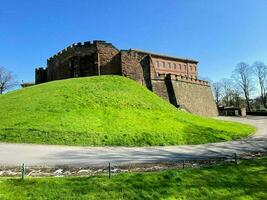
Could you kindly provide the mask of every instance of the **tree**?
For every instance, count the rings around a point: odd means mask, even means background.
[[[252,81],[253,80],[252,76],[253,74],[251,68],[248,64],[244,62],[239,62],[241,63],[238,63],[233,72],[233,76],[234,80],[242,91],[244,95],[246,102],[247,108],[249,112],[251,111],[250,100],[250,95],[253,90],[253,86]]]
[[[217,106],[218,107],[220,103],[220,100],[222,96],[222,84],[219,82],[214,82],[212,85],[213,93],[215,98],[215,102]]]
[[[16,86],[17,85],[17,81],[16,83],[13,73],[7,70],[3,67],[0,66],[0,94],[2,94],[6,91]]]
[[[253,69],[260,87],[260,98],[262,103],[265,108],[267,108],[267,66],[262,62],[255,62],[253,65]]]
[[[225,78],[221,80],[220,79],[221,88],[222,86],[223,95],[222,99],[225,106],[230,106],[230,100],[232,89],[233,83],[231,79]]]
[[[245,102],[243,98],[241,98],[241,94],[239,89],[235,87],[231,90],[230,97],[230,105],[236,107],[242,107],[246,104],[243,103]]]

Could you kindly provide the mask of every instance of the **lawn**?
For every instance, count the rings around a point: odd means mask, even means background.
[[[221,166],[215,166],[198,169],[170,170],[156,172],[134,173],[127,173],[114,175],[109,180],[107,176],[83,177],[47,178],[28,178],[24,180],[13,178],[0,178],[0,199],[102,199],[174,199],[196,199],[225,200],[223,199],[249,200],[266,199],[267,195],[267,158],[263,158],[255,161],[244,161],[236,166],[232,164]]]
[[[11,92],[0,96],[0,142],[6,142],[73,145],[108,146],[143,146],[166,145],[195,144],[226,141],[238,139],[247,136],[255,131],[254,127],[231,122],[225,122],[209,118],[202,117],[183,112],[174,107],[167,102],[134,81],[124,77],[118,76],[101,76],[99,77],[91,77],[71,79],[51,82],[30,87]]]

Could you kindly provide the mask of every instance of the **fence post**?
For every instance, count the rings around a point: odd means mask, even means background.
[[[108,171],[109,175],[109,180],[111,177],[111,165],[109,161]]]
[[[23,181],[26,174],[26,167],[24,162],[22,165],[21,173],[22,171],[22,179]]]
[[[235,152],[234,155],[235,165],[237,165],[237,154]]]

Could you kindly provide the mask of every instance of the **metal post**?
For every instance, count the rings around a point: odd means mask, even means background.
[[[109,161],[108,174],[109,172],[109,180],[111,177],[111,165]]]
[[[22,170],[21,168],[22,172],[22,179],[23,181],[26,174],[26,167],[24,162],[22,165]]]
[[[237,154],[235,152],[234,155],[235,165],[237,165]]]

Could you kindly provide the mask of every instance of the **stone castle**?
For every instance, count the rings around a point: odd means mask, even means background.
[[[102,75],[121,75],[135,80],[175,106],[180,107],[192,113],[207,116],[217,116],[218,112],[212,94],[208,81],[198,80],[198,61],[190,59],[170,56],[135,49],[123,50],[117,49],[113,44],[102,41],[94,41],[92,42],[77,43],[70,46],[48,59],[46,68],[37,68],[35,72],[35,83],[38,84],[50,81],[78,77]]]

